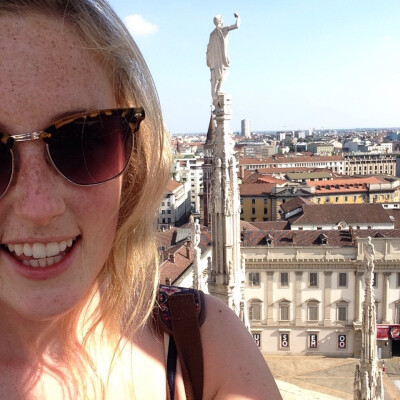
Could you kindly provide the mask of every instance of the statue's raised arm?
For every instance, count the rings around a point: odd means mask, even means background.
[[[234,13],[236,20],[235,24],[228,26],[223,26],[222,16],[220,15],[215,16],[213,21],[216,27],[211,33],[207,49],[207,65],[210,69],[211,75],[211,91],[214,105],[218,98],[218,95],[223,92],[223,83],[227,76],[229,65],[229,59],[227,51],[228,39],[228,35],[229,31],[239,28],[240,24],[240,17],[238,13]]]

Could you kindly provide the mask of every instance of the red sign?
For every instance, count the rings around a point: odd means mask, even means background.
[[[394,340],[400,340],[400,327],[398,326],[391,326],[390,329],[390,335],[393,341]]]
[[[388,339],[389,329],[389,325],[377,325],[377,339],[383,340],[387,340]]]

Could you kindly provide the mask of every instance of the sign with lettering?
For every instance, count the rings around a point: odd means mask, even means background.
[[[338,348],[341,349],[346,349],[347,347],[346,335],[342,334],[339,334],[338,337]]]
[[[281,348],[285,349],[289,348],[289,334],[287,333],[281,333],[280,338],[281,336],[281,340],[280,342]]]
[[[309,334],[309,348],[317,348],[318,346],[318,335],[316,334]]]
[[[258,347],[261,347],[261,337],[260,333],[253,333],[252,335],[254,340]]]

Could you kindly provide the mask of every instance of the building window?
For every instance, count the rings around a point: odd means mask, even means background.
[[[284,272],[280,273],[280,285],[283,287],[287,287],[288,285],[288,280],[289,282],[288,276],[288,272]]]
[[[373,287],[376,287],[374,288],[378,287],[378,277],[377,273],[374,272],[373,275],[373,284],[372,282]]]
[[[310,272],[309,275],[309,287],[318,287],[318,273],[314,272]]]
[[[255,199],[251,199],[251,204],[255,204]]]
[[[263,200],[264,205],[265,204],[267,204],[267,199],[265,197]]]
[[[307,307],[308,305],[308,321],[318,321],[319,317],[319,305],[317,301],[309,301]]]
[[[249,317],[250,321],[260,321],[261,319],[261,301],[259,300],[251,300],[249,308]]]
[[[279,315],[280,321],[289,321],[290,319],[290,306],[288,302],[281,302],[279,305]]]
[[[257,272],[250,272],[249,275],[249,286],[260,286],[260,274]]]
[[[339,273],[338,280],[338,286],[341,287],[347,287],[347,273]]]
[[[264,214],[267,214],[268,213],[268,209],[264,207]]]
[[[400,287],[400,272],[398,272],[397,275],[397,286]]]
[[[255,208],[252,208],[252,214],[255,214]]]
[[[348,316],[348,307],[347,303],[338,303],[337,308],[337,321],[343,322],[347,322]]]

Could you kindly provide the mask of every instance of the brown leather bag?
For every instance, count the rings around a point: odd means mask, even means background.
[[[200,327],[204,321],[205,317],[205,301],[203,292],[192,289],[177,288],[160,285],[159,301],[154,311],[154,319],[156,327],[159,332],[166,332],[172,337],[175,344],[182,371],[186,396],[188,400],[201,400],[203,395],[203,383],[204,379],[202,346],[200,332]]]

